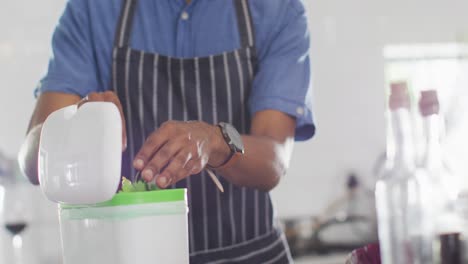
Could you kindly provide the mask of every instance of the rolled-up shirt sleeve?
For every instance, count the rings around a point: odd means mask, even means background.
[[[91,39],[89,20],[87,16],[87,1],[81,0],[69,0],[67,5],[55,29],[52,40],[52,52],[48,67],[46,74],[36,87],[35,92],[36,96],[44,92],[50,91],[74,94],[84,97],[90,92],[98,90],[97,67],[93,54],[92,37]]]
[[[310,43],[306,14],[303,5],[298,1],[293,1],[279,24],[278,29],[273,36],[266,52],[259,56],[259,62],[251,94],[249,100],[249,107],[252,115],[259,111],[266,110],[277,110],[287,114],[295,118],[296,122],[295,139],[299,141],[306,140],[312,138],[315,133],[315,128],[312,111],[311,69],[309,53]]]

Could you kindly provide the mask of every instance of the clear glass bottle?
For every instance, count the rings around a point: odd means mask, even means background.
[[[395,83],[391,85],[390,103],[389,101],[390,112],[388,120],[389,124],[389,131],[387,139],[387,157],[386,168],[378,180],[376,186],[376,205],[378,220],[378,229],[382,263],[385,264],[405,264],[420,263],[415,253],[415,246],[418,242],[414,235],[419,233],[416,227],[420,220],[419,213],[417,206],[418,202],[417,189],[417,184],[415,178],[415,153],[412,135],[412,124],[409,111],[410,101],[406,83]]]
[[[455,264],[461,263],[461,244],[460,240],[461,226],[459,217],[456,212],[455,207],[455,202],[458,192],[455,179],[443,165],[443,158],[441,144],[441,118],[439,112],[440,107],[436,90],[421,91],[421,98],[419,104],[419,109],[422,115],[425,146],[424,154],[420,163],[417,175],[421,188],[420,197],[423,210],[425,215],[422,224],[426,235],[424,253],[430,250],[432,257],[432,263]]]

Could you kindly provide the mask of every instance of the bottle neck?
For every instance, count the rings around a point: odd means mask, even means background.
[[[422,167],[429,169],[441,168],[441,163],[442,158],[440,142],[440,119],[438,115],[431,115],[423,118],[423,127],[425,142],[425,149],[424,154],[422,160]]]
[[[415,159],[414,146],[413,142],[410,116],[409,111],[405,108],[401,108],[394,110],[390,113],[391,131],[391,137],[387,139],[387,156],[389,160],[393,163],[394,167],[398,167],[402,168],[413,169],[415,165]]]

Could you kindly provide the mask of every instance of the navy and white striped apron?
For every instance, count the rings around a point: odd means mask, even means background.
[[[135,173],[132,164],[132,160],[148,136],[164,122],[170,120],[200,120],[213,124],[220,122],[227,122],[233,125],[242,133],[249,133],[250,119],[247,103],[256,69],[256,55],[254,43],[254,32],[247,0],[232,0],[236,11],[241,42],[241,49],[207,57],[185,58],[176,58],[132,49],[129,42],[137,0],[124,0],[114,43],[112,70],[112,86],[121,101],[127,123],[128,148],[123,155],[122,175],[132,178]],[[189,177],[172,187],[188,188],[189,209],[189,231],[190,259],[191,263],[290,263],[291,259],[287,244],[282,233],[273,222],[273,212],[269,194],[253,189],[236,187],[220,177],[221,181],[227,191],[222,195],[204,173]]]

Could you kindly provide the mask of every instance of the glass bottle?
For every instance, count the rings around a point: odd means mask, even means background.
[[[418,178],[421,184],[421,203],[425,216],[422,223],[425,233],[428,237],[425,247],[422,251],[427,252],[427,247],[431,246],[430,251],[432,254],[432,263],[455,264],[461,263],[461,243],[460,238],[461,228],[459,218],[455,210],[455,202],[458,192],[455,180],[444,166],[441,144],[441,124],[440,109],[437,91],[433,90],[421,91],[421,96],[419,104],[419,109],[422,116],[423,130],[425,149],[418,171]]]
[[[415,151],[412,136],[412,124],[409,111],[410,105],[410,100],[406,83],[392,83],[389,104],[390,111],[388,120],[389,126],[387,140],[387,159],[384,171],[377,181],[376,188],[376,205],[378,221],[378,229],[382,263],[385,264],[406,264],[419,263],[415,251],[415,247],[419,244],[417,235],[419,234],[418,230],[414,228],[420,220],[419,213],[417,206],[418,202],[417,189],[417,185],[415,177]]]

